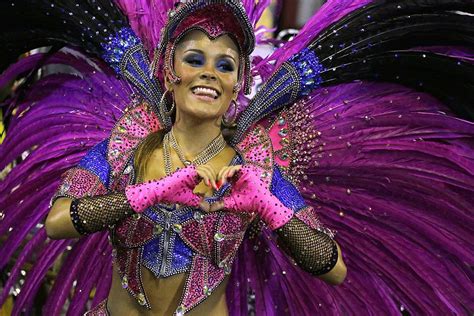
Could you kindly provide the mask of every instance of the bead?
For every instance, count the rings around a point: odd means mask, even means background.
[[[121,281],[122,288],[126,289],[127,287],[128,289],[128,280],[127,276],[124,276]]]
[[[206,296],[210,296],[212,293],[212,292],[207,285],[203,287],[203,292]]]
[[[137,300],[140,305],[142,305],[142,306],[146,304],[146,302],[145,295],[143,293],[139,293],[137,296]]]
[[[183,316],[185,311],[185,307],[182,305],[178,306],[178,307],[175,312],[176,316]]]
[[[173,224],[173,230],[177,233],[181,233],[182,229],[182,225],[177,223]]]
[[[154,226],[153,233],[153,234],[158,235],[160,235],[163,231],[163,227],[161,225],[157,224]]]
[[[215,241],[220,242],[224,240],[225,238],[225,237],[222,233],[218,232],[216,234],[215,232],[214,239]]]

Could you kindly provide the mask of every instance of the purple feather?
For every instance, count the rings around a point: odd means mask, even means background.
[[[301,183],[300,190],[305,198],[317,211],[323,223],[339,232],[336,238],[341,247],[348,269],[348,275],[344,284],[337,287],[331,287],[295,268],[284,258],[271,237],[265,231],[257,240],[246,240],[240,251],[228,289],[229,301],[244,301],[248,292],[238,288],[237,283],[255,291],[257,313],[263,315],[277,315],[281,306],[267,306],[274,303],[269,297],[276,297],[276,302],[284,302],[279,293],[285,293],[289,311],[296,314],[338,315],[342,314],[399,315],[402,308],[413,314],[437,313],[442,314],[464,314],[473,308],[473,273],[470,267],[474,262],[472,241],[474,216],[471,209],[474,204],[474,124],[451,116],[441,103],[428,95],[397,85],[361,82],[341,85],[316,91],[311,97],[296,105],[295,113],[304,113],[312,120],[295,118],[293,124],[302,124],[302,134],[308,128],[321,133],[314,148],[308,153],[318,165],[308,165],[305,172],[308,178]],[[242,315],[242,305],[239,310],[232,308],[231,314]],[[271,266],[270,277],[264,270]],[[293,159],[304,159],[301,153]],[[266,287],[259,286],[263,278]]]
[[[73,72],[51,74],[34,83],[19,103],[13,104],[18,110],[11,118],[7,137],[0,148],[0,168],[4,167],[26,151],[30,152],[26,159],[16,166],[0,184],[0,204],[5,216],[0,225],[0,234],[4,235],[8,232],[8,237],[1,247],[0,267],[4,267],[14,253],[19,252],[19,258],[29,258],[33,253],[41,258],[40,264],[28,273],[28,278],[23,286],[14,308],[14,313],[19,314],[23,308],[29,309],[46,272],[71,241],[49,241],[45,249],[40,252],[33,250],[42,242],[35,238],[22,247],[25,237],[37,224],[43,221],[48,211],[49,200],[57,187],[60,175],[79,161],[89,148],[108,136],[109,132],[129,101],[130,90],[124,82],[118,80],[109,69],[72,50],[68,50],[55,54],[42,61],[47,65],[52,64],[68,65]],[[71,282],[66,282],[61,286],[57,285],[46,302],[46,310],[55,313],[60,310],[71,288]],[[1,76],[0,80],[24,73],[36,67],[37,61],[44,56],[34,55],[22,61]],[[102,299],[110,284],[110,272],[106,274],[102,266],[110,268],[110,259],[102,261],[98,267],[107,277],[103,279],[94,278],[94,284],[82,283],[90,292],[91,287],[100,286]],[[12,271],[11,278],[7,281],[8,287],[16,280],[21,262],[28,259],[21,259]],[[98,255],[74,262],[79,266],[92,260],[102,258]],[[66,272],[58,274],[58,281],[67,276]],[[8,292],[4,291],[0,303],[4,301]],[[104,249],[110,249],[107,242],[102,242]],[[78,297],[77,305],[85,299]],[[77,243],[70,252],[76,252]],[[71,277],[76,278],[73,272]]]

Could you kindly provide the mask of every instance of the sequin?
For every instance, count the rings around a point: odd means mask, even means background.
[[[207,285],[203,287],[203,293],[207,296],[211,295],[212,293]]]
[[[202,221],[202,220],[204,216],[201,212],[197,211],[195,211],[193,215],[193,218],[197,221]]]
[[[273,177],[270,190],[282,203],[282,204],[296,212],[307,205],[297,189],[290,181],[286,180],[278,167],[274,167]]]
[[[224,236],[222,233],[218,232],[214,234],[214,240],[218,242],[219,242],[223,241],[225,237]]]
[[[114,35],[110,35],[107,42],[102,45],[104,51],[103,58],[110,66],[114,68],[117,73],[121,73],[120,68],[120,62],[123,57],[129,48],[136,45],[141,44],[140,39],[136,36],[131,28],[122,28]]]
[[[121,281],[122,288],[126,289],[127,287],[128,289],[128,280],[127,276],[124,276]]]
[[[181,233],[182,229],[182,225],[180,224],[173,224],[173,230],[177,233]]]
[[[278,134],[282,137],[286,137],[288,134],[288,130],[285,128],[284,128],[280,130]]]
[[[146,303],[145,297],[143,293],[139,293],[137,296],[137,300],[140,305],[145,305]]]
[[[78,166],[91,172],[98,176],[101,181],[105,186],[109,186],[108,179],[110,170],[110,166],[106,159],[106,155],[108,143],[108,140],[104,140],[92,148],[81,160],[78,165]]]
[[[178,307],[175,312],[176,316],[183,316],[185,312],[185,307],[182,305],[178,306]]]
[[[154,227],[153,233],[156,235],[160,235],[163,231],[163,227],[158,224],[157,223]]]

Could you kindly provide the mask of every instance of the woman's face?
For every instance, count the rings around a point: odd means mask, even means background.
[[[201,119],[219,119],[227,110],[231,101],[236,95],[233,90],[238,80],[239,54],[238,48],[232,39],[226,35],[221,36],[214,40],[210,40],[205,33],[194,29],[182,39],[177,46],[174,58],[174,68],[176,73],[181,79],[180,84],[167,84],[168,89],[172,88],[177,111],[177,118],[186,115]]]

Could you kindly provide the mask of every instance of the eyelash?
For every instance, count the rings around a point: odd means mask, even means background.
[[[235,69],[234,65],[230,62],[226,60],[219,60],[216,64],[216,68],[220,69],[223,72],[231,72],[235,70]],[[190,57],[185,57],[185,62],[192,66],[202,66],[204,62],[202,59],[195,56],[188,56]]]
[[[230,72],[234,71],[234,67],[233,64],[227,61],[222,61],[224,62],[218,62],[217,65],[218,67],[222,67],[226,72]]]
[[[192,58],[186,58],[185,61],[189,64],[194,65],[198,64],[202,64],[202,60],[199,59],[194,57],[190,57]]]

